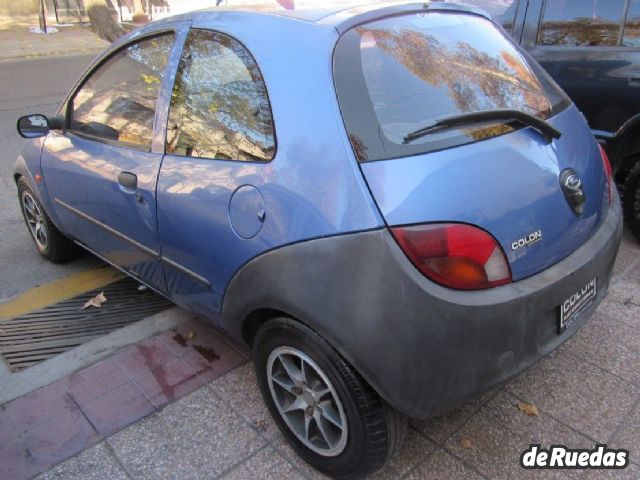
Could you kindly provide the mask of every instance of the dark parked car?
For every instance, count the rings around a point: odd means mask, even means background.
[[[547,71],[565,91],[585,116],[596,137],[604,144],[619,184],[623,189],[623,200],[625,216],[636,237],[640,240],[640,0],[463,0],[464,3],[481,7],[493,16]]]
[[[28,139],[16,166],[15,179],[26,224],[40,253],[55,262],[66,258],[74,241],[253,348],[257,379],[267,406],[287,439],[304,459],[327,474],[342,478],[363,475],[383,465],[399,446],[406,417],[432,417],[515,376],[566,341],[585,323],[606,294],[622,231],[622,215],[609,164],[580,113],[553,80],[482,11],[440,2],[270,14],[212,9],[154,22],[116,42],[87,69],[52,119],[36,114],[19,119],[18,131]]]

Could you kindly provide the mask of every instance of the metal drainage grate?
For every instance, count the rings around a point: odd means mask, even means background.
[[[101,288],[12,319],[0,322],[0,352],[12,370],[17,371],[27,368],[96,338],[173,306],[171,302],[149,289],[138,290],[139,285],[134,279],[126,278]],[[101,308],[90,307],[84,310],[82,308],[85,302],[102,291],[107,299]]]

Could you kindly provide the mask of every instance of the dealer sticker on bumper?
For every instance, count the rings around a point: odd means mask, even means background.
[[[580,313],[592,303],[596,297],[596,291],[597,279],[595,278],[590,281],[581,289],[576,292],[566,299],[560,306],[560,314],[559,333],[562,333],[575,319]]]

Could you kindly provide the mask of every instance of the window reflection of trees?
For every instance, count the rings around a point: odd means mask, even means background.
[[[193,29],[189,34],[181,60],[172,95],[167,132],[167,152],[186,156],[251,161],[266,161],[272,158],[275,148],[271,114],[266,90],[258,67],[246,49],[236,41],[224,35],[209,31]]]
[[[139,42],[126,48],[113,56],[91,76],[74,98],[71,125],[72,130],[129,144],[149,147],[151,143],[156,104],[163,74],[173,43],[174,34],[167,34]]]
[[[625,24],[623,42],[623,46],[640,47],[640,0],[631,0],[629,5],[627,17]]]
[[[515,49],[511,49],[506,41],[498,56],[468,43],[448,39],[442,34],[439,39],[430,34],[412,29],[374,29],[360,28],[361,35],[373,36],[377,48],[381,49],[423,82],[438,88],[444,87],[453,104],[446,105],[447,111],[429,111],[424,114],[433,120],[460,113],[503,108],[520,109],[535,115],[545,116],[552,110],[548,99],[534,75]],[[485,138],[509,131],[509,127],[502,125],[486,125],[464,128],[464,132],[475,139]],[[365,77],[381,74],[391,65],[385,60],[385,67],[379,72],[365,72]],[[386,98],[381,100],[373,98],[374,103],[390,107]],[[429,122],[425,119],[425,127]]]
[[[618,45],[618,39],[625,7],[625,0],[545,0],[543,18],[540,30],[539,43],[546,45],[571,45],[575,46]]]
[[[617,45],[620,28],[620,23],[609,22],[603,19],[580,18],[569,21],[553,21],[543,23],[540,33],[540,43],[544,45],[561,45],[584,46],[611,45]]]

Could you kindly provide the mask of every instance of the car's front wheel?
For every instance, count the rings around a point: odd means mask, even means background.
[[[302,458],[321,472],[336,478],[354,478],[361,477],[383,466],[400,445],[406,422],[402,416],[385,403],[346,361],[321,337],[303,324],[288,318],[279,318],[268,321],[259,329],[254,342],[255,365],[258,382],[264,399],[277,424],[291,445]]]
[[[78,250],[76,246],[57,229],[43,208],[36,195],[25,180],[22,177],[18,182],[18,191],[20,206],[26,225],[39,253],[49,260],[56,263],[65,261],[71,259],[76,255]]]

